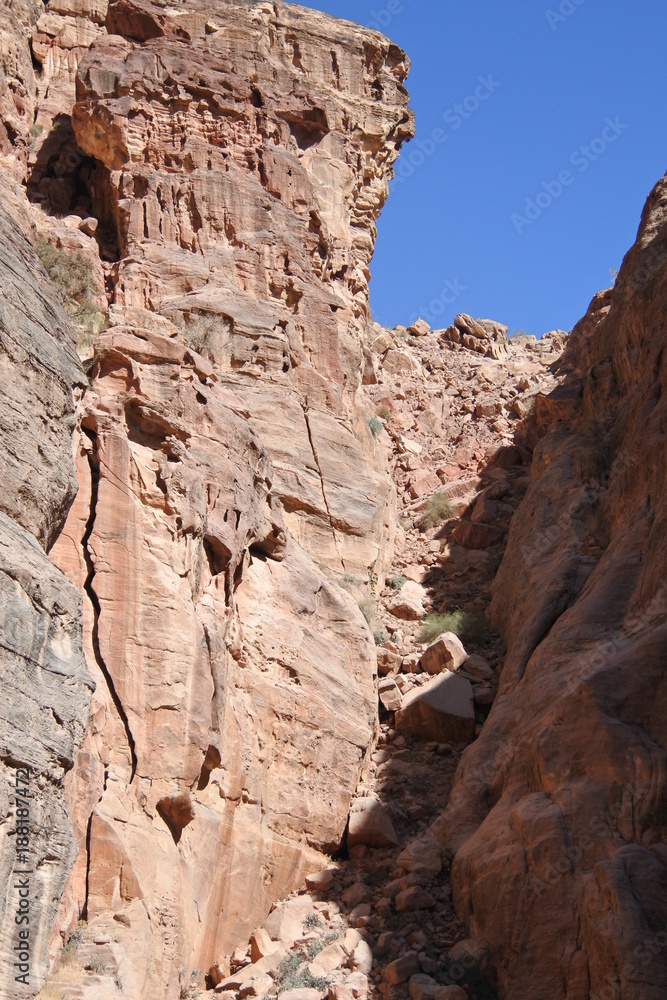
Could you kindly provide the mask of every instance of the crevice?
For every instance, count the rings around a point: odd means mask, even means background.
[[[94,588],[95,566],[89,548],[89,544],[95,524],[100,475],[99,464],[96,459],[97,439],[96,433],[86,428],[82,428],[83,433],[88,437],[93,446],[88,458],[91,476],[91,490],[90,511],[82,541],[82,547],[87,574],[83,587],[93,609],[92,646],[96,662],[105,679],[109,693],[124,727],[131,756],[131,772],[130,785],[134,779],[137,767],[137,760],[135,744],[129,725],[129,721],[101,652],[99,641],[99,618],[102,610],[99,599]]]
[[[92,810],[87,822],[86,835],[86,862],[85,891],[84,900],[81,915],[81,920],[88,921],[88,909],[89,889],[91,854],[91,832],[92,824],[93,814]]]
[[[340,548],[326,494],[323,474],[315,446],[308,415],[308,400],[302,403],[305,422],[309,440],[313,457],[319,476],[323,500],[328,516],[335,548],[343,568],[345,570],[345,563]]]

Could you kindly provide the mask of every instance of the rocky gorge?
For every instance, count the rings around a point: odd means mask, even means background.
[[[661,1000],[667,992],[667,689],[664,304],[667,297],[667,179],[657,181],[614,287],[598,293],[573,331],[510,337],[503,323],[460,314],[439,331],[425,323],[383,330],[371,317],[368,286],[377,222],[399,150],[414,134],[406,55],[381,34],[284,2],[213,0],[10,0],[0,12],[0,338],[4,376],[0,396],[1,671],[2,709],[0,996],[67,1000],[155,997],[188,1000],[207,991],[260,1000],[432,1000]],[[24,811],[16,774],[30,773],[30,982],[15,979],[18,831]]]

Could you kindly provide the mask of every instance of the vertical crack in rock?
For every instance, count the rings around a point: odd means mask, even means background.
[[[93,607],[92,645],[96,661],[105,679],[112,700],[124,727],[131,756],[131,770],[130,785],[133,781],[137,767],[137,759],[134,739],[129,725],[129,721],[101,652],[99,641],[99,619],[101,612],[101,605],[93,584],[95,573],[95,567],[89,548],[89,543],[95,524],[100,474],[99,463],[94,459],[97,446],[97,438],[95,433],[85,428],[81,428],[93,444],[93,450],[88,456],[91,475],[91,492],[90,511],[82,541],[82,547],[87,573],[83,588]]]
[[[335,548],[338,554],[343,570],[345,570],[345,563],[339,545],[338,539],[333,522],[333,520],[326,493],[323,474],[315,446],[308,415],[308,404],[307,399],[302,404],[305,422],[311,449],[320,480],[323,501],[328,515]]]
[[[86,828],[86,843],[85,847],[86,853],[85,893],[81,914],[81,919],[87,922],[88,918],[89,885],[90,879],[91,851],[91,833],[92,827],[93,811],[91,811]]]

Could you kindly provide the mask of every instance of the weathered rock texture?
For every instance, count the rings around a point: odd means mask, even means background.
[[[79,452],[80,492],[55,556],[86,592],[89,651],[98,685],[85,750],[79,756],[70,797],[80,836],[91,823],[87,859],[82,856],[63,908],[63,920],[82,912],[97,931],[115,932],[120,976],[131,995],[178,996],[180,968],[207,968],[227,956],[267,913],[272,902],[292,890],[316,863],[319,851],[334,850],[344,831],[352,793],[373,734],[375,656],[366,623],[352,600],[327,580],[287,533],[272,491],[272,466],[233,394],[218,384],[210,366],[177,336],[116,326],[98,338],[92,388],[86,396]]]
[[[114,940],[114,969],[130,994],[178,998],[184,968],[208,969],[225,958],[343,837],[351,801],[376,727],[375,646],[354,600],[321,573],[328,564],[340,576],[351,568],[370,581],[390,556],[393,490],[385,469],[385,449],[370,432],[363,390],[368,310],[368,266],[393,159],[413,128],[405,91],[406,57],[380,35],[281,4],[192,4],[183,10],[125,0],[109,5],[106,29],[80,61],[73,123],[78,143],[68,180],[69,137],[60,138],[32,181],[37,201],[57,197],[63,211],[77,210],[77,198],[99,218],[102,259],[120,258],[107,272],[112,288],[111,328],[96,339],[92,384],[83,402],[77,442],[79,494],[53,556],[84,593],[85,649],[97,683],[88,735],[69,784],[69,799],[82,854],[69,884],[54,932],[65,931],[84,915],[92,932]]]
[[[456,852],[451,875],[458,910],[477,936],[488,941],[498,970],[502,997],[558,1000],[615,997],[624,1000],[659,1000],[667,982],[667,689],[665,445],[666,406],[667,180],[662,180],[648,199],[635,245],[626,257],[614,289],[595,297],[588,314],[573,331],[564,359],[566,379],[553,396],[539,399],[532,427],[536,446],[529,491],[512,523],[506,554],[495,584],[492,613],[508,647],[500,692],[480,739],[465,753],[448,809],[438,827],[442,843]]]
[[[82,384],[83,373],[73,348],[71,329],[27,237],[31,230],[9,179],[0,178],[0,361],[3,387],[0,399],[0,707],[0,879],[3,889],[0,907],[0,994],[8,997],[34,995],[48,972],[47,940],[56,910],[78,852],[66,806],[64,780],[84,735],[92,682],[86,670],[81,641],[81,598],[75,586],[53,566],[46,554],[62,526],[76,490],[70,437],[74,422],[73,388]],[[13,870],[30,868],[30,989],[14,981],[19,895]],[[19,864],[16,853],[17,803],[26,803],[15,791],[16,768],[30,768],[29,864]]]
[[[316,558],[340,569],[369,572],[386,548],[390,493],[383,458],[368,431],[361,386],[365,369],[364,340],[369,323],[368,280],[378,214],[386,198],[392,162],[413,127],[403,82],[409,66],[405,54],[378,34],[282,3],[190,3],[184,10],[145,1],[110,4],[106,22],[110,35],[97,40],[80,63],[73,123],[79,147],[98,164],[89,185],[96,214],[114,229],[120,260],[114,279],[116,303],[161,312],[182,327],[187,338],[224,369],[276,464],[276,489],[292,532]]]

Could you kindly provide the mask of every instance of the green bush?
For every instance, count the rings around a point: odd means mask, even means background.
[[[322,922],[315,913],[309,913],[303,922],[304,929],[313,929],[323,927]]]
[[[391,589],[399,592],[407,581],[406,577],[402,575],[398,575],[391,578],[390,585]]]
[[[384,406],[380,406],[376,411],[377,417],[386,420],[390,420],[392,416],[392,412],[388,407]]]
[[[425,508],[421,521],[422,528],[427,530],[436,527],[440,525],[452,517],[453,513],[453,508],[449,499],[443,493],[435,493],[429,500]]]
[[[390,639],[390,634],[383,628],[379,628],[381,629],[376,629],[373,633],[373,637],[376,645],[381,646]]]
[[[89,260],[79,251],[71,252],[53,245],[40,238],[34,248],[57,291],[64,307],[77,332],[77,349],[81,352],[91,347],[95,336],[107,327],[106,317],[99,308],[95,299],[96,291],[92,266]]]
[[[372,417],[369,421],[369,427],[373,436],[377,437],[382,433],[383,427],[381,420],[377,417]]]
[[[486,625],[482,616],[474,612],[466,612],[458,608],[448,613],[434,613],[429,615],[416,637],[419,643],[432,643],[441,635],[446,632],[454,632],[464,643],[469,642],[483,644],[486,638]]]

